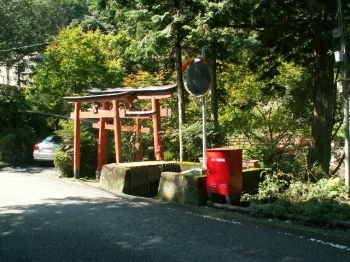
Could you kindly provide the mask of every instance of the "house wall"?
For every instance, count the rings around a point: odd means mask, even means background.
[[[17,86],[18,81],[17,80],[17,75],[15,71],[15,68],[9,69],[8,69],[4,66],[0,66],[0,84],[8,85]]]
[[[21,67],[19,73],[18,70],[17,65],[12,66],[14,67],[8,68],[4,65],[0,63],[0,84],[15,86],[21,87],[25,87],[27,86],[30,79],[29,78],[29,74],[31,73],[31,69],[28,67],[33,65],[29,62],[29,57],[24,57],[24,58],[21,64],[27,65]]]

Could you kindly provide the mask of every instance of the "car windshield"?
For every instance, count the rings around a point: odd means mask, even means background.
[[[61,137],[60,137],[56,135],[52,135],[54,136],[50,136],[44,139],[43,142],[59,143],[62,141]]]

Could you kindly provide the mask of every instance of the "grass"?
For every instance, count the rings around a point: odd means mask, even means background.
[[[0,169],[5,167],[9,167],[9,164],[5,162],[0,161]]]
[[[181,167],[181,171],[185,171],[193,168],[201,168],[202,166],[202,164],[201,163],[193,162],[179,162]]]
[[[307,181],[294,181],[286,182],[279,179],[278,175],[274,174],[267,176],[265,180],[259,185],[259,193],[255,195],[243,195],[242,199],[250,202],[250,207],[254,209],[254,213],[261,216],[277,218],[292,218],[302,220],[309,223],[320,225],[334,226],[338,224],[338,221],[350,221],[350,207],[349,188],[345,185],[343,179],[337,178],[321,179],[314,183]]]

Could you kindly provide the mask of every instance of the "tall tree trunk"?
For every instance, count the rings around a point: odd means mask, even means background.
[[[212,42],[211,47],[210,64],[211,62],[212,78],[211,97],[211,119],[215,127],[218,125],[218,110],[217,83],[217,73],[216,75],[217,67],[217,59],[216,42]]]
[[[182,133],[181,129],[183,124],[185,120],[185,93],[184,91],[185,89],[183,81],[183,74],[181,69],[182,65],[182,61],[181,34],[181,24],[179,23],[175,23],[174,27],[175,41],[175,54],[176,66],[177,76],[178,92],[179,124],[179,160],[183,162],[183,150]],[[174,3],[175,11],[176,13],[180,12],[180,0],[175,0]]]
[[[333,71],[334,60],[332,56],[328,54],[328,50],[332,49],[330,45],[331,41],[330,37],[326,37],[324,30],[321,25],[322,23],[316,14],[321,12],[315,8],[317,8],[313,0],[306,0],[309,9],[311,26],[313,31],[314,38],[316,49],[315,79],[314,96],[314,110],[311,133],[312,137],[312,143],[309,156],[309,167],[311,167],[315,164],[318,164],[326,174],[328,174],[331,155],[331,139],[333,124],[334,97],[335,93]]]

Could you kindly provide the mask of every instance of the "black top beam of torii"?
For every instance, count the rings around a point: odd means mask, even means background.
[[[65,100],[70,103],[79,102],[93,102],[100,101],[121,100],[126,99],[129,97],[133,97],[145,99],[150,99],[154,97],[171,96],[175,92],[177,87],[177,83],[169,85],[161,86],[149,86],[141,88],[124,87],[118,88],[109,88],[104,90],[102,89],[93,88],[87,91],[90,95],[86,96],[82,96],[64,97]]]

